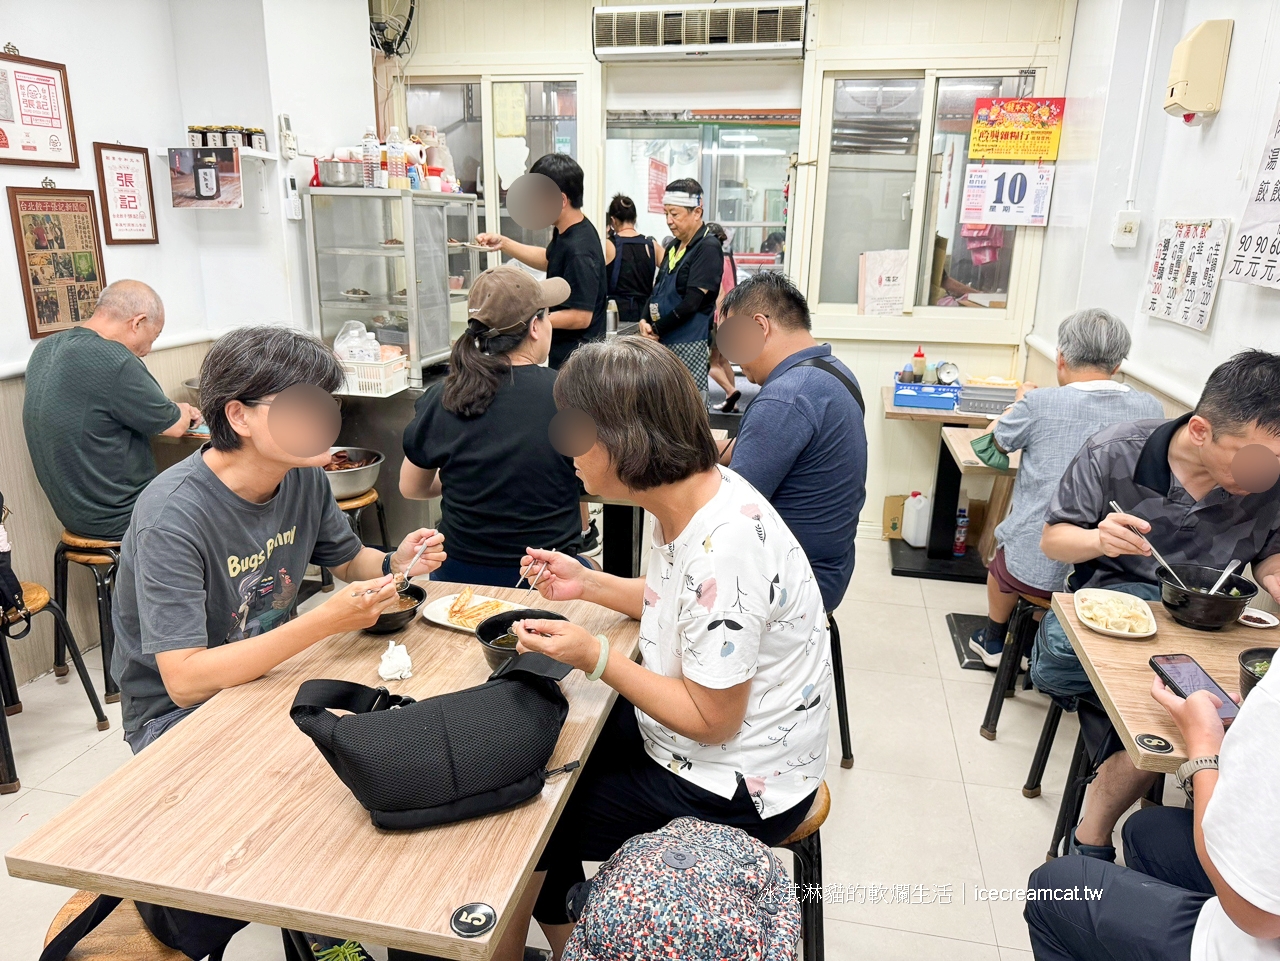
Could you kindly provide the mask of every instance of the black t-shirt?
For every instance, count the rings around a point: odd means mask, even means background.
[[[555,229],[546,250],[548,261],[547,277],[562,277],[570,284],[571,292],[569,298],[555,309],[575,309],[592,311],[593,319],[589,327],[577,329],[554,329],[549,360],[550,368],[557,369],[581,342],[604,339],[606,324],[607,281],[602,241],[590,220],[584,217],[582,221],[570,227],[562,233]]]
[[[580,548],[579,486],[571,460],[554,451],[547,430],[556,410],[552,390],[557,372],[537,365],[513,366],[485,414],[466,420],[442,407],[443,381],[430,387],[417,402],[415,419],[404,429],[403,446],[408,461],[423,469],[439,469],[443,488],[441,532],[445,534],[447,555],[467,563],[496,567],[516,566],[528,546],[576,553]]]

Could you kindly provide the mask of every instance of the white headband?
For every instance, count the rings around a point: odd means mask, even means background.
[[[702,198],[701,194],[693,194],[683,191],[673,191],[669,190],[664,193],[663,200],[664,205],[671,205],[684,207],[692,209],[702,206]]]

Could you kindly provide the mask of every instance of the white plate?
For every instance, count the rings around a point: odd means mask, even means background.
[[[1155,620],[1152,610],[1145,600],[1123,592],[1100,589],[1083,589],[1072,595],[1076,615],[1080,622],[1094,632],[1108,636],[1132,640],[1149,638],[1156,634]],[[1138,633],[1112,630],[1098,625],[1081,615],[1079,608],[1079,600],[1082,596],[1095,598],[1101,600],[1110,597],[1117,597],[1134,606],[1141,606],[1145,611],[1151,625],[1150,631]]]
[[[372,295],[368,293],[362,294],[354,294],[346,291],[342,291],[341,296],[349,300],[358,301],[363,301],[368,299]]]
[[[1273,628],[1280,624],[1280,619],[1266,611],[1259,609],[1248,607],[1242,612],[1241,617],[1237,620],[1244,626],[1256,629],[1264,629]],[[1245,615],[1250,615],[1263,619],[1266,623],[1260,624],[1250,623],[1244,619]]]
[[[464,633],[474,634],[474,630],[452,623],[448,618],[448,611],[457,598],[459,593],[454,593],[437,599],[426,604],[420,609],[421,616],[430,623],[452,630]],[[480,594],[473,594],[471,600],[472,605],[499,600]],[[506,606],[496,613],[517,609],[519,605],[505,601],[500,601]]]

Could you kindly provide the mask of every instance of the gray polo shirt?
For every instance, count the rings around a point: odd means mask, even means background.
[[[1015,478],[1010,512],[994,531],[1010,574],[1025,584],[1046,591],[1062,590],[1071,566],[1047,558],[1040,549],[1046,509],[1070,462],[1089,438],[1109,425],[1163,417],[1161,404],[1150,395],[1109,380],[1098,380],[1030,391],[1001,417],[993,430],[996,443],[1005,451],[1021,451],[1021,463]]]
[[[1153,527],[1147,536],[1169,563],[1199,565],[1221,568],[1233,559],[1252,564],[1280,552],[1280,482],[1267,492],[1236,497],[1217,486],[1200,501],[1195,501],[1172,472],[1168,460],[1169,446],[1176,431],[1190,420],[1190,414],[1172,421],[1149,420],[1111,426],[1092,436],[1069,465],[1045,515],[1046,524],[1067,523],[1093,529],[1111,510],[1108,502],[1114,498],[1124,511],[1147,520]],[[1103,557],[1076,566],[1069,583],[1071,589],[1140,582],[1157,584],[1155,559],[1139,555]]]

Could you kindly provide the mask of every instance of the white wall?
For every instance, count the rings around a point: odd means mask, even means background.
[[[1220,285],[1212,319],[1203,333],[1139,313],[1140,296],[1153,251],[1156,222],[1167,217],[1227,217],[1237,228],[1259,160],[1263,137],[1280,95],[1280,59],[1276,55],[1276,39],[1280,31],[1280,3],[1270,0],[1173,0],[1165,3],[1150,106],[1150,118],[1138,183],[1138,206],[1143,215],[1137,248],[1120,251],[1109,246],[1112,217],[1124,204],[1153,1],[1080,0],[1068,79],[1068,105],[1059,180],[1045,242],[1035,332],[1052,342],[1058,320],[1079,306],[1106,306],[1131,325],[1135,344],[1131,355],[1133,376],[1181,388],[1179,395],[1194,398],[1213,367],[1244,346],[1280,350],[1280,328],[1274,323],[1280,302],[1278,291],[1225,281]],[[1235,23],[1221,113],[1201,127],[1189,127],[1162,112],[1163,92],[1173,45],[1201,20],[1230,17]],[[1067,184],[1088,189],[1063,191]]]
[[[109,5],[91,0],[0,0],[0,40],[16,44],[22,55],[66,64],[80,165],[78,169],[0,165],[0,186],[38,186],[47,175],[61,188],[98,190],[92,143],[96,141],[146,147],[151,153],[159,245],[103,245],[105,279],[139,278],[153,285],[163,299],[167,316],[161,347],[201,333],[206,327],[205,291],[200,262],[198,229],[189,212],[175,210],[169,203],[166,147],[186,141],[168,5],[160,0],[113,0]],[[8,251],[0,255],[0,374],[20,372],[36,342],[30,341],[7,203],[0,215],[0,244]]]
[[[787,109],[800,110],[804,68],[799,60],[779,63],[661,64],[607,64],[604,69],[606,110],[658,110],[709,109],[728,110],[739,108],[756,110]]]

